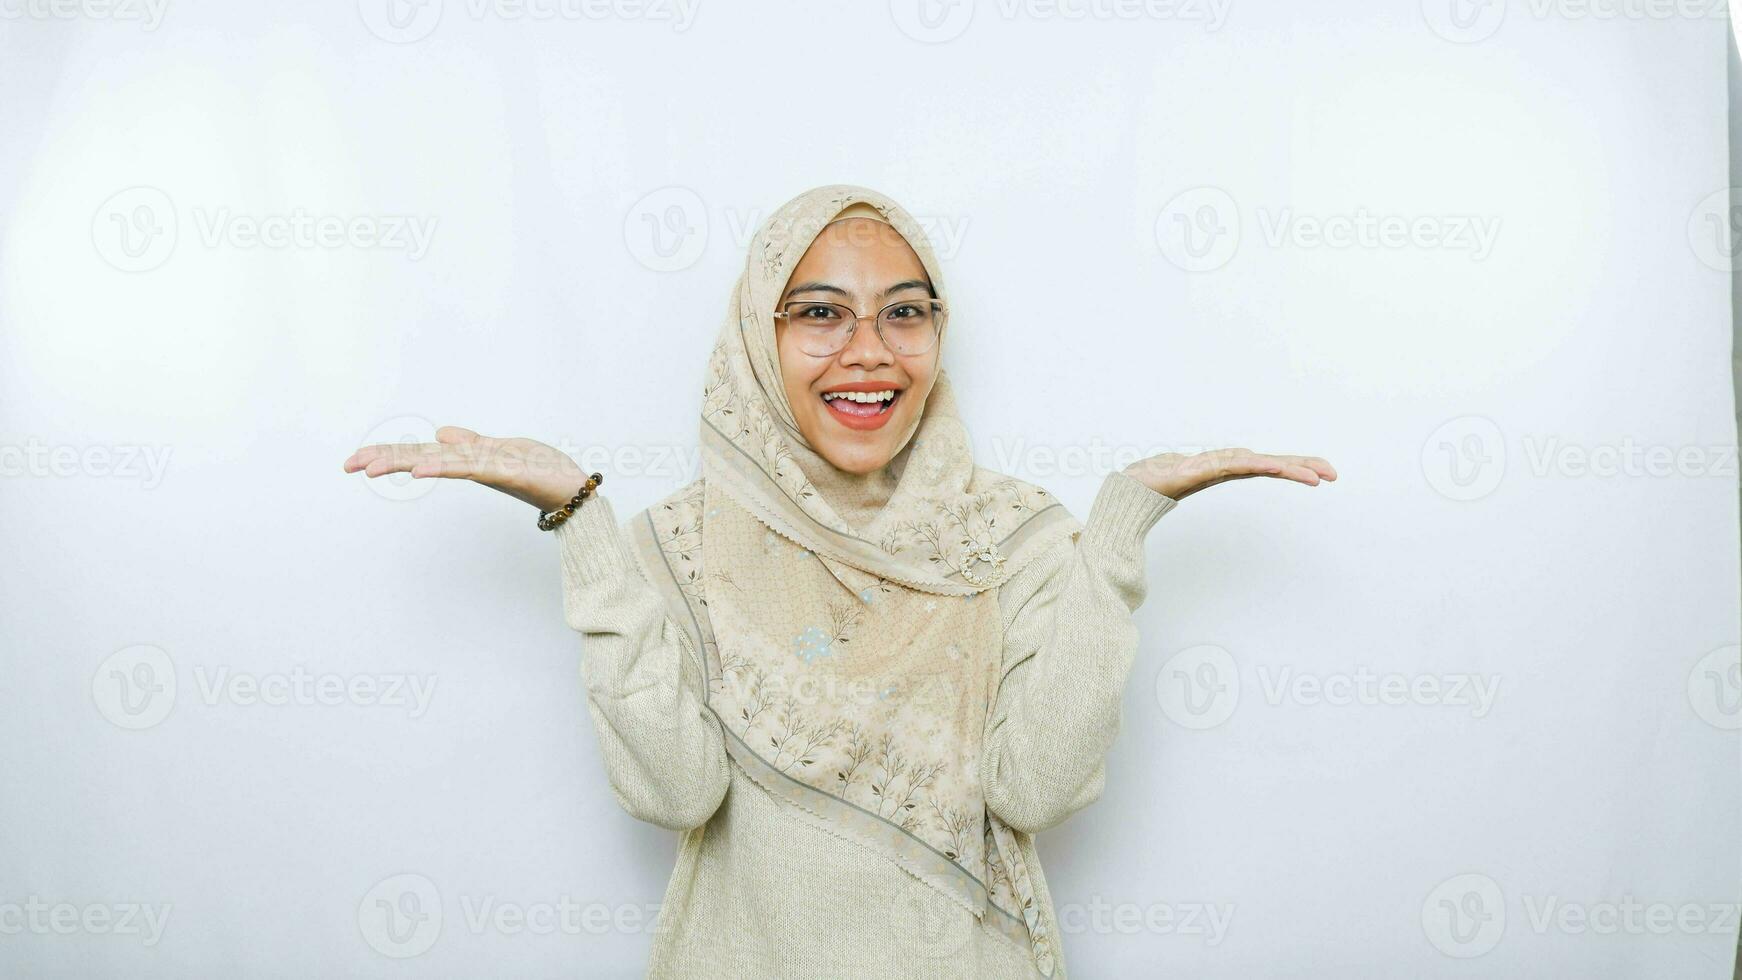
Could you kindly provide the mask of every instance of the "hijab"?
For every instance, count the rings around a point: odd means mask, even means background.
[[[869,847],[1029,949],[1038,971],[1052,974],[1053,950],[1034,905],[1033,886],[1015,832],[986,807],[978,773],[984,731],[1003,670],[1002,624],[995,591],[1028,562],[1083,526],[1038,486],[975,465],[947,372],[939,364],[931,390],[888,464],[870,474],[851,474],[834,467],[800,432],[782,382],[773,318],[794,267],[825,226],[849,216],[870,216],[902,236],[921,260],[937,299],[949,303],[943,275],[926,234],[905,208],[871,188],[829,184],[802,193],[771,213],[754,236],[706,366],[700,422],[702,477],[646,510],[632,525],[636,555],[664,597],[706,681],[706,704],[721,722],[731,756],[750,778],[801,817],[852,846]]]

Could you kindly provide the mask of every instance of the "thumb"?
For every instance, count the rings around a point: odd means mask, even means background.
[[[444,444],[463,444],[475,441],[480,438],[477,432],[461,427],[455,426],[444,426],[437,429],[435,435],[438,442]]]

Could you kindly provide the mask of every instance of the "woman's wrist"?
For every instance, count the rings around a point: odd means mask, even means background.
[[[536,507],[542,513],[552,512],[568,504],[590,477],[576,462],[565,454],[558,454],[555,460],[529,461],[523,478],[525,491],[517,496]]]
[[[1141,460],[1125,467],[1121,472],[1153,491],[1176,501],[1191,488],[1187,480],[1177,473],[1156,465],[1154,460]]]

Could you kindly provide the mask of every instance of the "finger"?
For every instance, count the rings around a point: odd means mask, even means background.
[[[393,448],[393,444],[373,444],[358,448],[345,462],[345,472],[354,472],[365,469],[370,463]]]
[[[447,447],[432,443],[408,443],[375,447],[378,451],[362,466],[366,476],[375,477],[395,472],[407,472],[420,461],[428,457],[445,451]]]
[[[1324,480],[1333,481],[1337,480],[1337,473],[1333,466],[1326,460],[1320,457],[1312,456],[1296,456],[1283,457],[1292,465],[1303,467],[1312,471]]]
[[[438,428],[435,434],[437,441],[444,444],[461,444],[478,440],[482,437],[475,431],[456,426],[443,426]]]
[[[1336,472],[1329,462],[1320,457],[1288,454],[1252,454],[1245,459],[1236,461],[1238,465],[1280,465],[1286,467],[1298,467],[1310,470],[1322,478],[1335,480]]]
[[[1245,478],[1257,476],[1276,477],[1315,486],[1323,479],[1317,470],[1299,461],[1300,457],[1265,454],[1254,454],[1229,461],[1224,468],[1225,475],[1230,478]]]
[[[408,471],[413,478],[443,478],[476,479],[479,472],[477,458],[474,454],[450,447],[446,452],[422,458],[416,462]]]

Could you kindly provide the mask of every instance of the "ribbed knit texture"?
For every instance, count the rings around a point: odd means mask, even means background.
[[[704,681],[685,635],[670,622],[658,594],[642,575],[606,497],[590,498],[556,534],[561,547],[566,620],[584,635],[582,668],[593,725],[614,797],[634,817],[683,832],[647,972],[651,978],[888,977],[1011,978],[1037,975],[1026,950],[877,853],[845,842],[795,817],[728,759],[721,727],[703,702]],[[1176,503],[1120,471],[1104,479],[1077,540],[1064,539],[996,591],[1004,632],[1004,674],[987,719],[980,774],[988,806],[1015,830],[1036,885],[1036,903],[1050,935],[1063,939],[1030,834],[1056,825],[1100,796],[1105,780],[1105,754],[1120,726],[1120,706],[1139,640],[1131,615],[1145,597],[1144,539],[1150,529]],[[1062,955],[1053,977],[1068,976]]]

